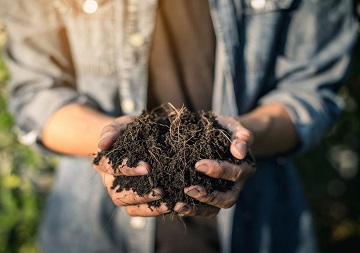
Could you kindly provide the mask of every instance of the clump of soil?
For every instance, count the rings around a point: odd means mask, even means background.
[[[183,188],[194,185],[201,185],[209,194],[215,190],[225,192],[232,188],[233,182],[222,179],[211,178],[205,175],[195,171],[194,164],[201,159],[225,160],[237,164],[254,161],[250,153],[242,160],[238,160],[232,156],[229,149],[231,142],[230,134],[216,121],[215,116],[212,112],[191,112],[184,107],[177,109],[169,104],[155,109],[149,112],[145,110],[129,124],[124,132],[109,150],[99,152],[93,163],[97,165],[103,156],[107,157],[113,169],[122,165],[125,159],[127,167],[135,167],[141,160],[151,165],[151,172],[144,176],[116,176],[112,188],[119,186],[118,191],[131,189],[141,196],[148,193],[152,189],[158,187],[163,189],[164,193],[163,199],[149,203],[149,208],[159,206],[161,202],[165,203],[169,209],[173,210],[174,206],[178,201],[193,204],[201,204],[196,200],[184,194]]]

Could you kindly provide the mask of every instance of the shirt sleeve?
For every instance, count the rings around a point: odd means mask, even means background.
[[[301,140],[301,148],[305,149],[317,141],[334,121],[341,111],[343,104],[337,93],[347,74],[351,61],[351,51],[356,38],[357,25],[353,14],[352,1],[329,0],[325,1],[318,0],[316,1],[303,1],[295,9],[290,16],[283,48],[276,62],[275,73],[277,88],[267,94],[260,100],[260,104],[267,104],[275,102],[280,102],[285,106],[292,119]]]
[[[14,0],[12,1],[7,1],[5,8],[9,10],[6,14],[2,14],[8,35],[7,42],[4,49],[4,54],[7,66],[10,72],[9,89],[9,110],[14,117],[20,134],[20,139],[27,144],[34,142],[41,144],[41,134],[45,125],[52,114],[60,108],[71,103],[88,104],[89,106],[98,107],[97,103],[87,96],[78,92],[76,85],[75,74],[65,30],[61,24],[61,20],[54,7],[52,1],[42,0],[30,0],[26,1]]]

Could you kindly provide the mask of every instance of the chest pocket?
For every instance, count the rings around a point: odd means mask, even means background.
[[[273,56],[274,51],[277,46],[285,20],[292,8],[296,0],[242,0],[242,9],[244,24],[244,28],[239,33],[243,33],[244,43],[244,61],[245,70],[249,73],[256,72],[266,69],[265,65],[269,65],[272,61],[271,57]]]
[[[244,107],[251,108],[256,104],[256,100],[250,101],[248,97],[257,98],[268,91],[274,88],[276,84],[273,80],[272,74],[274,73],[276,59],[280,51],[281,44],[284,34],[284,30],[288,21],[289,14],[298,0],[241,0],[241,7],[242,21],[239,29],[239,33],[242,39],[242,53],[241,58],[243,62],[239,68],[243,71],[238,71],[241,75],[242,83],[237,84],[240,88],[244,83],[247,84],[245,92],[239,96],[239,101],[246,101]]]
[[[87,74],[101,76],[108,76],[113,74],[115,70],[115,64],[116,46],[121,38],[121,34],[115,32],[119,24],[116,13],[119,11],[118,1],[112,0],[55,0],[54,3],[63,20],[68,38],[73,54],[73,60],[78,74]]]

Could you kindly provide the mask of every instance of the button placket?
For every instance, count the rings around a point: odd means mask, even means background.
[[[137,30],[138,0],[129,0],[127,7],[127,18],[125,26],[125,38],[124,53],[123,57],[124,61],[123,68],[123,79],[121,83],[120,90],[121,104],[122,111],[127,114],[133,113],[136,109],[136,104],[135,100],[131,91],[131,70],[134,66],[135,60],[134,54],[135,54],[134,47],[139,47],[146,41]]]

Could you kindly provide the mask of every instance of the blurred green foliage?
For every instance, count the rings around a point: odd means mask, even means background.
[[[354,63],[348,82],[340,92],[346,103],[344,112],[326,136],[311,150],[297,157],[299,170],[314,218],[319,244],[320,252],[329,253],[358,252],[360,248],[360,200],[358,194],[360,190],[359,157],[360,149],[360,42],[354,50]],[[6,98],[7,98],[6,81],[9,76],[0,53],[0,253],[37,253],[36,236],[37,230],[45,200],[51,186],[54,169],[57,161],[56,157],[40,155],[30,148],[18,142],[14,129],[14,123],[7,111]],[[0,22],[0,48],[6,37]]]
[[[6,99],[7,95],[6,85],[5,81],[9,78],[9,74],[2,59],[2,55],[0,53],[0,252],[5,253],[37,253],[36,237],[37,229],[45,197],[50,187],[56,158],[48,156],[41,156],[28,147],[23,145],[18,142],[14,129],[14,123],[7,111]],[[0,47],[5,38],[4,32],[0,24]]]

